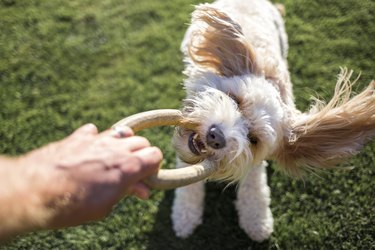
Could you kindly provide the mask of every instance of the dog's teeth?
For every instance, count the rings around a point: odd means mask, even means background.
[[[202,142],[201,142],[199,138],[199,133],[198,135],[197,133],[193,135],[192,139],[192,143],[195,150],[196,151],[200,153],[201,154],[206,154],[207,152],[207,151],[204,146]]]
[[[196,141],[194,139],[193,144],[194,146],[197,151],[199,152],[199,148]]]

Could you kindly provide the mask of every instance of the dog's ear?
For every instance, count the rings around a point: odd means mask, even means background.
[[[192,15],[192,22],[195,28],[192,32],[188,46],[188,53],[193,62],[203,67],[208,68],[216,73],[227,77],[249,73],[260,73],[256,63],[254,51],[251,46],[246,40],[242,32],[240,25],[234,21],[227,15],[208,4],[202,5],[198,5]]]
[[[339,76],[334,95],[331,101],[325,107],[320,101],[315,105],[309,113],[301,115],[292,125],[292,133],[289,138],[285,138],[284,142],[278,151],[275,156],[278,165],[291,174],[299,176],[305,170],[312,170],[332,168],[334,165],[339,163],[358,152],[364,145],[369,140],[375,136],[375,81],[372,81],[364,91],[356,96],[350,99],[352,84],[349,80],[352,72],[348,73],[344,69]]]

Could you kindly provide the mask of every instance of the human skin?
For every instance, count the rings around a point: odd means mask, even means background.
[[[121,128],[121,133],[111,130],[99,133],[94,124],[87,124],[78,129],[71,135],[60,141],[52,143],[21,156],[12,158],[8,157],[0,157],[0,240],[8,239],[13,236],[22,233],[35,230],[60,228],[79,225],[83,223],[100,219],[106,216],[120,199],[128,195],[133,195],[146,200],[149,195],[149,188],[142,183],[143,179],[157,172],[160,163],[163,157],[161,152],[158,148],[150,146],[149,141],[143,137],[135,136],[130,128]]]

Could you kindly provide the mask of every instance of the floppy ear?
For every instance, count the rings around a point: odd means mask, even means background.
[[[242,30],[239,24],[232,20],[229,16],[213,7],[208,4],[198,5],[192,15],[192,22],[195,26],[191,34],[190,41],[188,48],[189,55],[193,62],[199,65],[210,69],[220,75],[228,77],[236,75],[240,75],[248,73],[259,73],[255,58],[255,54],[252,48],[243,35]]]
[[[325,106],[319,101],[308,114],[303,114],[292,125],[292,137],[286,138],[282,146],[276,155],[276,160],[281,167],[288,172],[294,175],[299,175],[306,170],[311,170],[332,168],[336,164],[356,154],[364,145],[364,144],[375,136],[375,81],[372,81],[364,91],[351,99],[350,100],[351,91],[353,84],[349,81],[352,71],[348,73],[344,68],[339,76],[338,82],[335,89],[335,93],[331,101]]]

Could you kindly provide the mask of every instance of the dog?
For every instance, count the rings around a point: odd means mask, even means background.
[[[193,164],[200,163],[206,166],[214,164],[219,168],[209,179],[238,184],[236,206],[238,211],[240,227],[254,240],[259,242],[268,238],[273,230],[273,218],[270,208],[270,189],[267,184],[266,167],[266,160],[273,160],[285,172],[294,176],[301,176],[306,172],[330,168],[358,152],[375,134],[375,80],[361,94],[351,97],[351,90],[353,83],[349,80],[352,73],[344,68],[339,75],[333,98],[326,104],[318,100],[308,112],[300,112],[295,105],[287,61],[288,44],[282,14],[282,6],[276,6],[266,0],[218,0],[213,3],[198,5],[192,15],[192,21],[182,42],[181,49],[184,55],[186,80],[184,82],[187,96],[183,103],[183,113],[186,120],[199,125],[195,131],[178,127],[173,137],[173,144],[177,154],[177,168]],[[188,186],[176,189],[171,216],[174,230],[177,236],[185,238],[192,234],[195,228],[201,223],[204,205],[204,182],[199,182]]]

